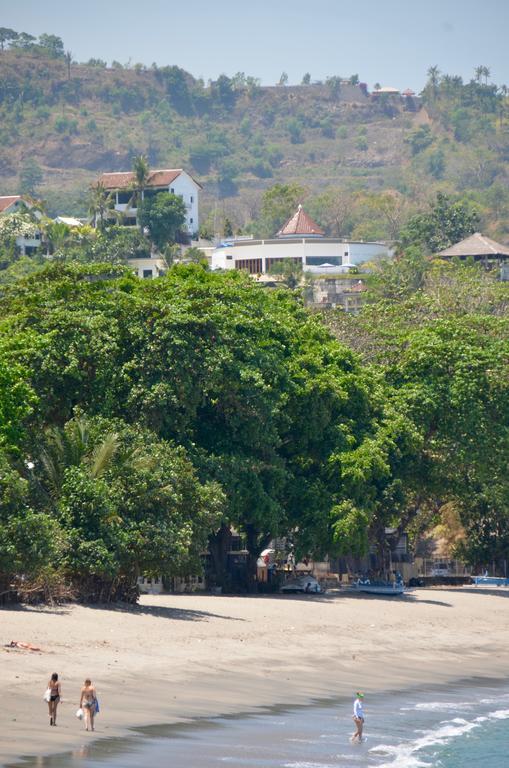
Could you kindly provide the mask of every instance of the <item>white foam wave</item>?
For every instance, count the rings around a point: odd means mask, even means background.
[[[296,762],[284,763],[284,768],[337,768],[337,766],[330,764],[314,762],[303,762],[300,761]]]
[[[439,701],[435,702],[421,702],[412,707],[404,707],[403,710],[408,711],[416,710],[419,711],[445,711],[449,712],[458,711],[467,711],[472,709],[474,705],[470,702],[454,702]]]
[[[475,721],[468,721],[462,718],[456,718],[442,723],[438,728],[428,731],[421,732],[421,736],[413,741],[401,743],[397,745],[378,745],[370,749],[370,752],[387,755],[391,760],[382,764],[378,768],[423,768],[430,765],[419,758],[416,753],[431,746],[447,744],[451,740],[479,727],[479,723]]]
[[[508,719],[509,717],[509,709],[505,709],[503,710],[499,710],[492,712],[489,713],[489,717],[495,719]]]

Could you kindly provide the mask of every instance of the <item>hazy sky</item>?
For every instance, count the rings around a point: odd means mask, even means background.
[[[79,0],[0,0],[0,25],[37,35],[44,32],[58,34],[79,62],[94,57],[111,60],[178,65],[207,80],[224,72],[229,75],[239,71],[261,78],[263,84],[275,84],[283,70],[289,74],[289,83],[298,83],[308,70],[314,80],[332,75],[348,76],[356,72],[371,87],[377,81],[384,85],[421,89],[429,66],[435,64],[443,71],[469,78],[477,64],[488,65],[495,83],[509,83],[509,58],[507,44],[509,25],[509,0],[248,0]]]

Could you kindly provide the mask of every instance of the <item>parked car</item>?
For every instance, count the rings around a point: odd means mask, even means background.
[[[280,589],[280,592],[285,593],[323,593],[324,591],[317,579],[311,576],[303,576],[291,579],[284,584]]]

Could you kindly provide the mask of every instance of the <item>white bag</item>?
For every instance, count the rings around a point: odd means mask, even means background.
[[[49,702],[50,702],[51,698],[51,689],[49,688],[47,688],[44,694],[43,699],[44,701]]]
[[[84,714],[82,708],[78,708],[78,709],[75,714],[78,719],[83,719]]]

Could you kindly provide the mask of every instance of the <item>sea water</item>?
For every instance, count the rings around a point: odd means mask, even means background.
[[[295,708],[278,707],[261,714],[203,720],[184,726],[155,726],[135,731],[131,737],[100,741],[84,746],[73,753],[23,762],[25,768],[198,768],[440,768],[509,768],[509,681],[476,684],[470,681],[453,687],[432,688],[371,695],[367,691],[364,704],[366,717],[365,730],[366,740],[361,744],[352,744],[349,739],[354,729],[351,714],[352,701],[339,699]]]

